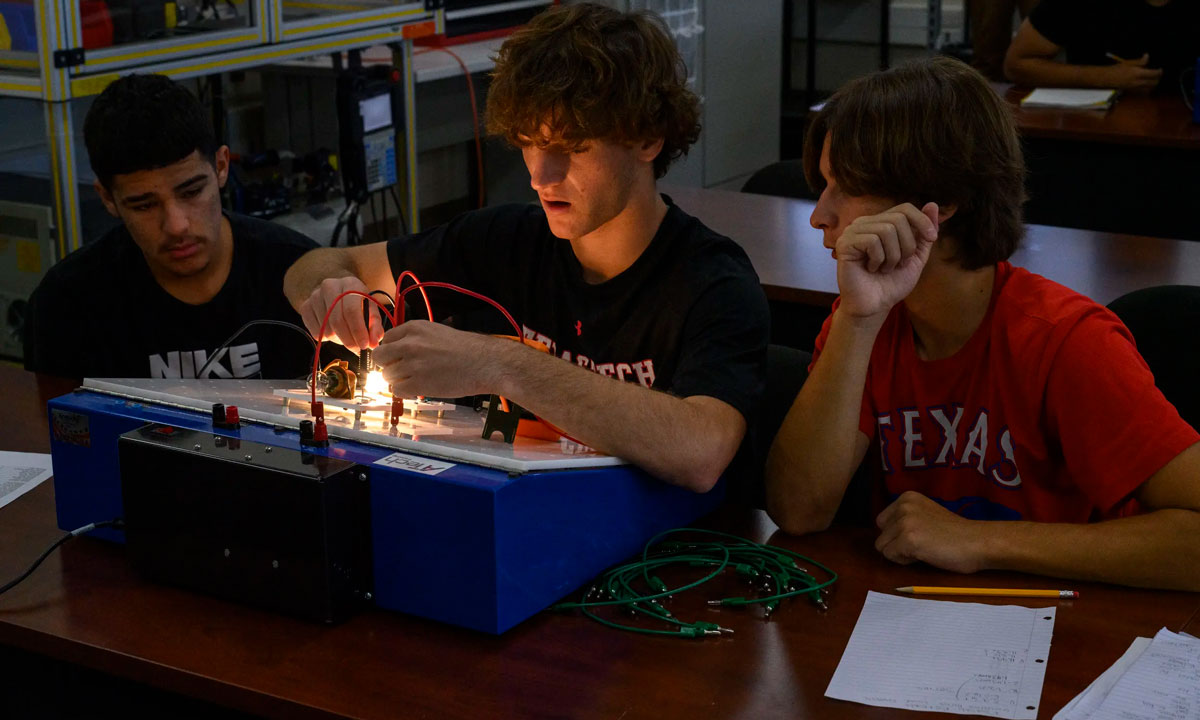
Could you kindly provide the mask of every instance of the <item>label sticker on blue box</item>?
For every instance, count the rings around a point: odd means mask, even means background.
[[[90,447],[90,421],[88,415],[52,408],[51,415],[52,438],[58,442],[84,447]]]
[[[373,463],[395,468],[428,475],[436,475],[455,466],[454,463],[397,452],[374,461]]]

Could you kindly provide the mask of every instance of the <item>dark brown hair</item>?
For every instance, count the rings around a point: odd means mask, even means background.
[[[820,172],[819,161],[826,136],[830,138],[829,158],[832,175],[841,189],[852,196],[872,195],[921,206],[929,201],[957,206],[957,212],[943,224],[941,231],[955,240],[957,262],[966,269],[978,269],[1009,258],[1017,248],[1024,231],[1021,212],[1024,201],[1024,161],[1011,110],[978,72],[963,63],[946,57],[931,57],[854,80],[835,92],[809,127],[804,150],[805,175],[812,189],[823,192],[826,183]]]
[[[541,126],[547,124],[552,142],[572,149],[594,139],[633,143],[664,138],[663,149],[654,161],[655,177],[662,177],[672,161],[683,155],[699,136],[699,98],[686,87],[686,68],[662,21],[650,12],[624,13],[591,2],[551,8],[509,37],[499,50],[487,100],[486,126],[489,133],[501,136],[517,147],[542,140]]]

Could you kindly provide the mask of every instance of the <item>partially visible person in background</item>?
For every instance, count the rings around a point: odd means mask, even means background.
[[[1039,0],[969,0],[967,6],[972,50],[972,65],[990,80],[1004,81],[1004,64],[1006,53],[1012,41],[1014,12],[1018,12],[1022,21],[1028,16]]]
[[[1178,92],[1184,75],[1200,56],[1200,3],[1195,0],[1042,0],[1020,27],[1005,57],[1004,70],[1007,78],[1019,84],[1038,87],[1088,87],[1170,92]],[[1065,50],[1065,63],[1056,59]]]

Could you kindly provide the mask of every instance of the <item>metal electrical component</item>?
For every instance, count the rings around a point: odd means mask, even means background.
[[[323,371],[326,381],[324,388],[325,394],[334,398],[352,398],[355,394],[357,383],[357,376],[349,367],[348,361],[343,360],[335,360],[325,367]]]

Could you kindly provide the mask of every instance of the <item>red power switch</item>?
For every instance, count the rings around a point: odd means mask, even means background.
[[[237,427],[240,423],[240,418],[237,406],[230,405],[226,407],[225,416],[225,422],[229,425]]]

